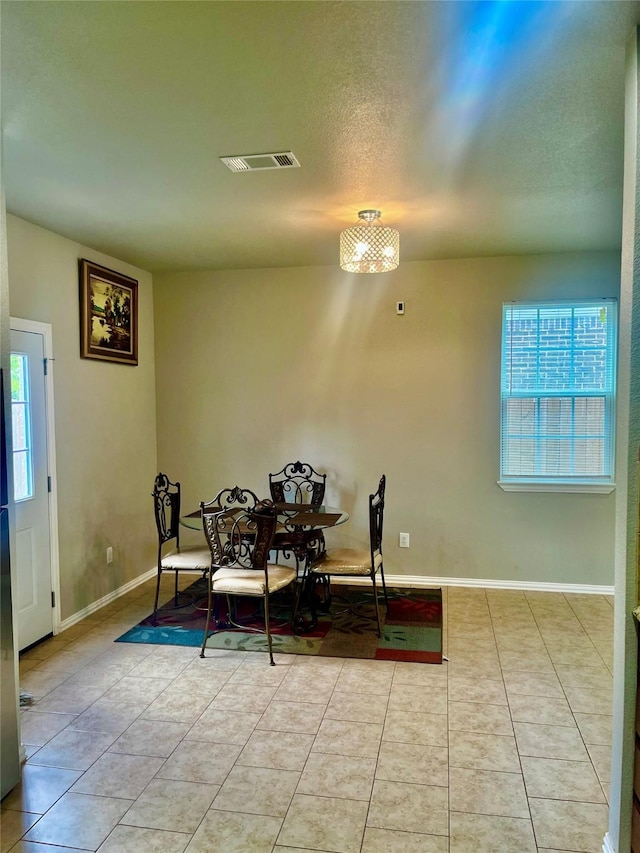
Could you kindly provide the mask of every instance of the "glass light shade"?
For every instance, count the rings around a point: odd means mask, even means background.
[[[367,224],[358,224],[344,230],[340,236],[340,267],[347,272],[364,273],[378,273],[394,270],[399,264],[399,233],[396,229],[379,224],[380,211],[374,210],[360,211],[358,215]]]

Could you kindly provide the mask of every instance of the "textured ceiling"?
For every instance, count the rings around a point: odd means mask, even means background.
[[[324,2],[29,2],[5,0],[0,5],[4,184],[9,212],[151,271],[337,264],[338,231],[356,221],[359,208],[381,208],[384,222],[400,229],[402,260],[616,248],[620,246],[625,45],[640,17],[639,2]],[[233,174],[218,160],[220,156],[292,150],[303,168]]]

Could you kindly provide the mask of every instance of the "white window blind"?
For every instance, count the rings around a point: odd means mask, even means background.
[[[508,303],[503,306],[502,370],[501,383],[501,483],[613,484],[614,466],[614,424],[617,305],[613,298],[590,301],[535,303]]]

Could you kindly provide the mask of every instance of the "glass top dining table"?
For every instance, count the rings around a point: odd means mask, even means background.
[[[277,547],[279,538],[290,537],[292,533],[306,534],[340,525],[349,520],[350,514],[343,509],[327,505],[319,505],[288,503],[277,503],[277,524],[273,547]],[[180,523],[185,527],[196,530],[202,529],[202,522],[200,508],[186,515],[180,516]]]
[[[320,505],[285,503],[276,503],[277,515],[277,525],[272,544],[272,548],[286,556],[295,557],[296,569],[303,568],[302,582],[304,586],[308,562],[324,550],[324,530],[343,524],[349,520],[349,513],[342,509],[324,504]],[[184,526],[195,530],[202,529],[201,509],[180,517],[180,523]],[[313,621],[307,624],[300,615],[296,630],[303,633],[313,628]],[[239,512],[245,511],[246,507],[239,507]]]

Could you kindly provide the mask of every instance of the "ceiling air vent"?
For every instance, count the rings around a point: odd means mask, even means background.
[[[233,172],[242,172],[271,169],[294,168],[299,168],[300,164],[293,153],[289,152],[284,152],[250,155],[239,155],[228,157],[220,157],[221,161]]]

